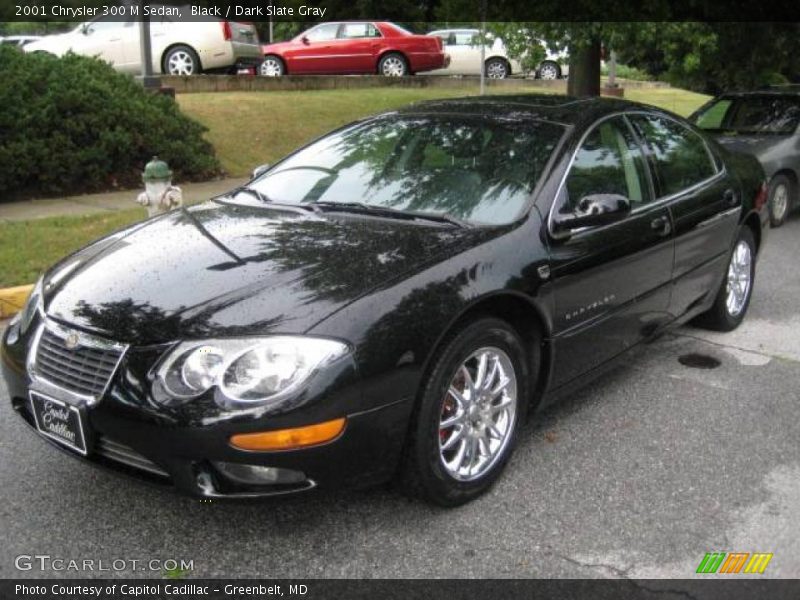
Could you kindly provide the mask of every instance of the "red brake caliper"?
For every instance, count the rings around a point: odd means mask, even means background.
[[[445,400],[443,404],[442,413],[442,420],[443,420],[453,414],[455,409],[453,399],[448,396]],[[439,430],[440,439],[440,443],[444,443],[448,437],[448,430],[443,428]]]

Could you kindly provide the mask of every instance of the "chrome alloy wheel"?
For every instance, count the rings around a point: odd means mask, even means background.
[[[547,63],[542,65],[540,69],[540,78],[543,80],[554,80],[558,79],[558,69],[553,63]]]
[[[262,62],[260,69],[260,75],[268,77],[278,77],[283,75],[283,68],[278,58],[268,57]]]
[[[512,361],[504,351],[495,347],[483,347],[471,354],[460,366],[452,378],[442,403],[439,426],[439,445],[440,461],[449,475],[460,481],[473,481],[487,473],[504,453],[514,430],[517,412],[517,381]]]
[[[737,317],[745,307],[750,292],[752,271],[752,253],[750,245],[745,240],[739,240],[732,254],[727,275],[726,294],[726,308],[731,317]]]
[[[394,77],[399,77],[405,75],[406,66],[403,60],[396,56],[390,56],[383,60],[381,67],[381,74],[385,76]]]
[[[490,79],[502,79],[506,78],[507,74],[507,70],[506,66],[502,62],[498,60],[488,62],[486,69],[486,76]]]
[[[195,62],[193,57],[187,52],[183,50],[178,50],[171,54],[168,61],[168,71],[170,75],[192,75],[195,71]]]
[[[782,221],[789,206],[789,191],[787,185],[780,183],[775,189],[772,198],[772,210],[773,218],[777,221]]]

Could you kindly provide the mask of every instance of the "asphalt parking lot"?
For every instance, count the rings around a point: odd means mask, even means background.
[[[16,571],[13,558],[22,554],[93,560],[172,558],[194,560],[194,577],[691,577],[706,552],[774,552],[764,577],[800,577],[800,314],[800,216],[773,232],[759,262],[755,292],[748,317],[740,330],[723,336],[685,327],[647,346],[627,364],[531,422],[504,477],[490,493],[467,506],[448,511],[405,499],[386,489],[321,494],[256,504],[202,503],[130,481],[70,459],[47,446],[13,415],[5,390],[0,383],[0,577],[92,576],[88,572]],[[678,358],[693,352],[718,359],[720,366],[703,370],[682,365]]]

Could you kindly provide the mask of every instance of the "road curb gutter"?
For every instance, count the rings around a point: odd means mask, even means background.
[[[22,310],[27,299],[34,286],[31,284],[27,285],[19,286],[8,288],[0,288],[0,318],[5,318],[10,317]]]

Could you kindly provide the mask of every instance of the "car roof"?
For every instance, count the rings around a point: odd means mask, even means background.
[[[776,86],[750,91],[728,92],[724,93],[717,97],[718,99],[723,98],[737,98],[760,97],[779,97],[783,96],[796,97],[800,97],[800,85],[787,85],[785,86]]]
[[[550,94],[513,94],[505,95],[472,96],[460,98],[425,101],[413,104],[399,110],[400,113],[455,113],[467,115],[502,117],[523,117],[552,121],[568,125],[576,125],[594,121],[606,115],[629,110],[651,110],[664,113],[655,107],[649,107],[628,101],[608,98],[581,98]]]

